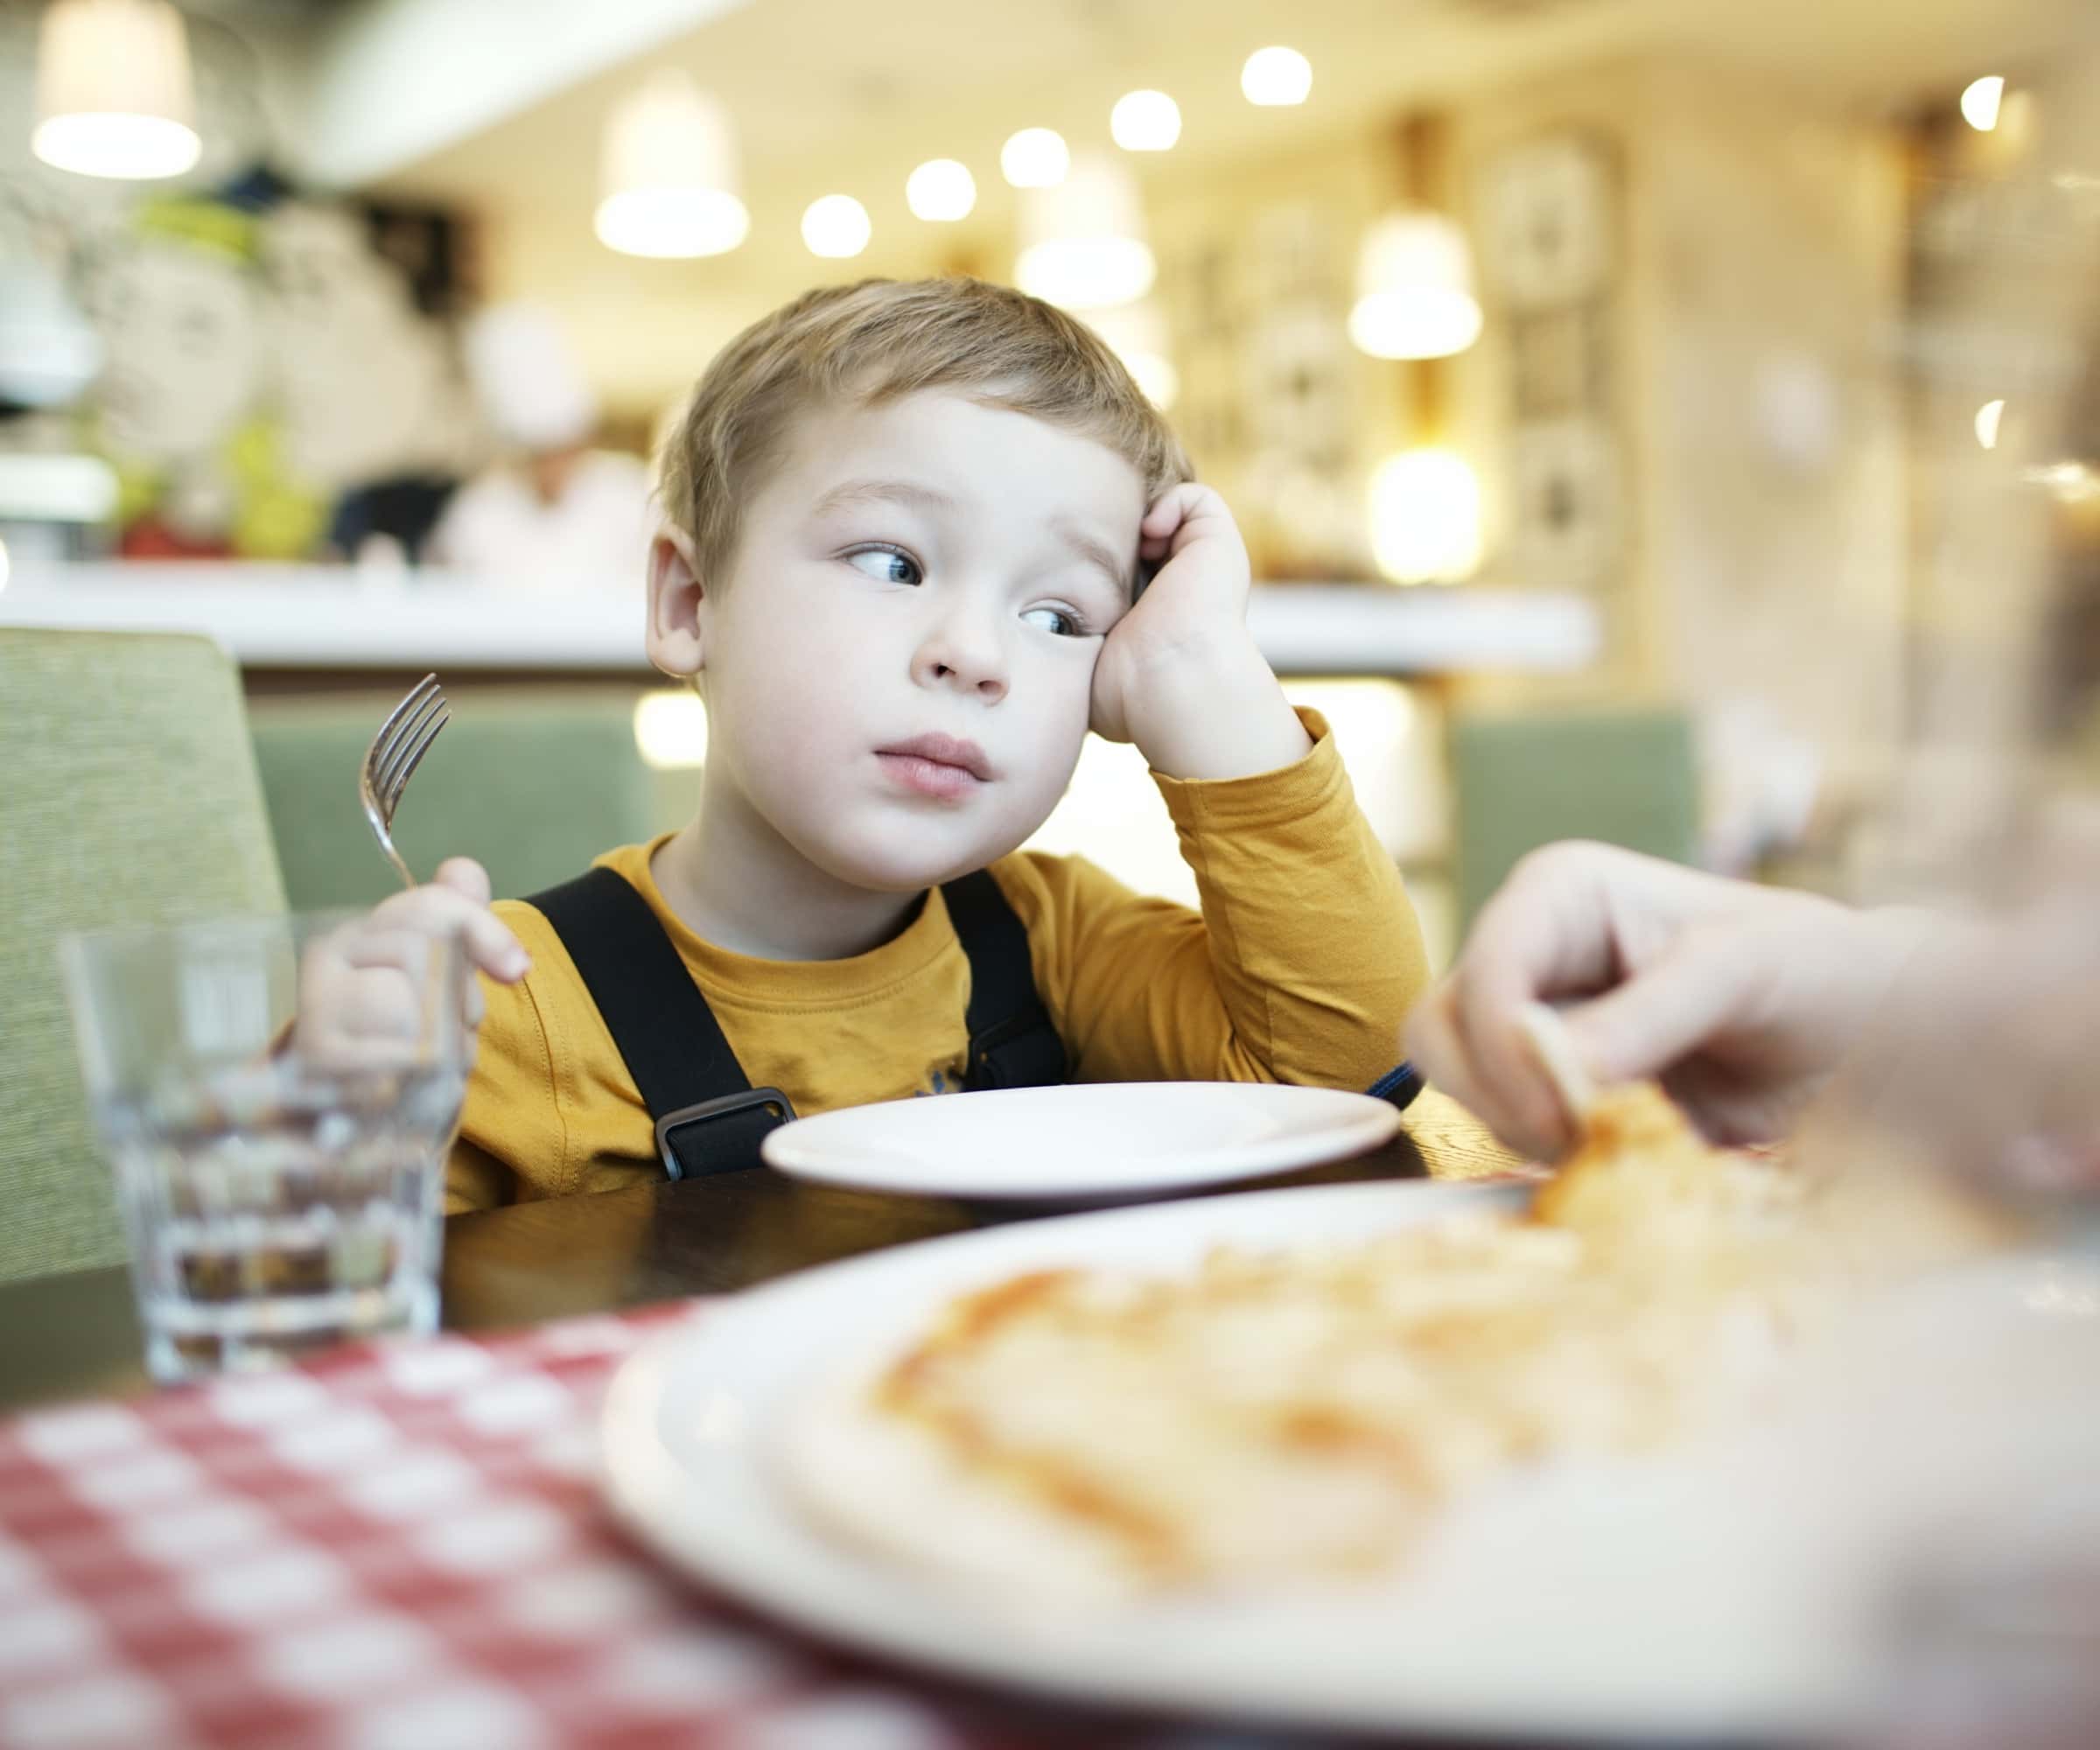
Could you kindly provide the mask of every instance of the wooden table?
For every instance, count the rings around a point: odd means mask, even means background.
[[[622,1309],[681,1296],[726,1292],[850,1255],[1048,1212],[817,1187],[763,1170],[679,1182],[658,1181],[622,1190],[453,1217],[446,1222],[442,1294],[444,1326],[463,1330],[500,1328],[593,1311]],[[65,1397],[136,1391],[147,1386],[129,1274],[122,1265],[0,1286],[0,1323],[7,1356],[0,1367],[0,1410]],[[1222,1190],[1226,1192],[1385,1178],[1477,1178],[1520,1165],[1463,1110],[1431,1090],[1410,1107],[1403,1132],[1384,1147],[1361,1158]]]

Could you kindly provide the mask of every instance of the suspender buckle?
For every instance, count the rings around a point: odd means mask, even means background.
[[[748,1089],[675,1110],[657,1119],[654,1129],[658,1149],[670,1180],[756,1167],[763,1164],[759,1147],[765,1136],[795,1117],[791,1103],[779,1089],[769,1087]],[[705,1142],[696,1133],[711,1128],[717,1134]]]
[[[970,1039],[967,1087],[972,1091],[1060,1084],[1068,1079],[1068,1072],[1061,1041],[1040,1004],[986,1027]]]

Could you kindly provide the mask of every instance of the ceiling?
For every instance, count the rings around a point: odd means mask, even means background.
[[[599,389],[620,407],[650,408],[737,327],[815,280],[869,273],[906,276],[960,266],[1001,275],[1010,268],[1014,197],[996,168],[1000,143],[1022,125],[1056,127],[1075,148],[1109,150],[1108,111],[1123,91],[1157,85],[1180,102],[1185,130],[1174,151],[1130,158],[1158,212],[1182,191],[1289,164],[1334,141],[1361,142],[1410,111],[1634,53],[1706,60],[1786,82],[1790,102],[1867,116],[1946,102],[1979,72],[2012,73],[2073,29],[2100,26],[2097,0],[186,0],[208,149],[194,180],[206,184],[266,151],[314,185],[455,204],[485,217],[486,289],[547,301],[571,332]],[[741,140],[752,236],[731,256],[697,262],[635,262],[595,242],[598,140],[609,110],[648,68],[683,66],[730,107]],[[910,168],[933,156],[962,158],[977,176],[979,209],[960,226],[930,227],[908,215],[902,192]],[[857,195],[873,217],[874,242],[853,262],[817,263],[800,242],[799,217],[810,200],[833,191]],[[1281,39],[1307,54],[1315,70],[1311,102],[1296,109],[1256,109],[1239,94],[1238,71],[1250,51]],[[0,112],[29,114],[37,6],[0,0]],[[74,206],[116,196],[30,164],[24,128],[0,138],[0,177]],[[1362,154],[1320,153],[1323,176]]]
[[[1024,124],[1057,127],[1074,146],[1108,149],[1107,111],[1122,91],[1151,84],[1170,91],[1185,116],[1181,144],[1138,165],[1153,186],[1258,162],[1486,86],[1637,49],[1670,49],[1781,76],[1848,107],[1885,110],[1950,94],[1978,72],[2005,69],[2090,14],[2090,0],[1299,0],[1286,11],[1268,0],[750,0],[639,55],[584,78],[379,180],[385,192],[467,203],[501,222],[592,248],[598,134],[610,107],[647,66],[683,66],[731,107],[742,140],[752,237],[734,256],[702,266],[724,284],[808,271],[796,229],[806,203],[834,190],[858,196],[872,214],[878,239],[865,262],[878,271],[905,245],[923,258],[928,230],[906,212],[902,184],[912,165],[932,156],[961,158],[977,175],[981,208],[955,240],[964,256],[973,237],[1005,231],[1012,198],[996,170],[999,143]],[[1256,109],[1240,96],[1237,70],[1250,50],[1282,39],[1306,53],[1315,68],[1312,100],[1299,109]]]
[[[262,150],[318,184],[459,204],[485,215],[509,248],[540,269],[573,251],[571,271],[646,272],[658,290],[741,291],[766,302],[813,271],[797,233],[802,210],[822,192],[854,193],[872,214],[876,241],[857,268],[878,272],[1004,260],[1014,200],[996,169],[999,144],[1021,125],[1054,126],[1078,149],[1108,150],[1108,108],[1125,89],[1158,85],[1180,102],[1185,130],[1174,151],[1130,159],[1152,194],[1265,162],[1483,88],[1640,50],[1701,56],[1777,76],[1836,105],[1884,111],[1949,95],[1978,71],[2009,70],[2079,23],[2100,22],[2093,0],[181,0],[191,18],[208,149],[197,178],[209,182]],[[697,264],[609,262],[592,234],[599,136],[608,110],[649,66],[684,66],[730,106],[742,142],[752,237],[734,256]],[[928,228],[907,214],[902,185],[914,164],[933,156],[961,158],[977,176],[980,209],[960,227]],[[1279,38],[1307,53],[1315,69],[1312,101],[1298,109],[1256,109],[1239,95],[1237,71],[1247,52]],[[0,0],[0,108],[28,114],[37,6]],[[0,173],[33,176],[24,133],[0,142]]]

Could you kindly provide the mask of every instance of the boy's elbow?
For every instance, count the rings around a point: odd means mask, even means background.
[[[1232,1078],[1362,1092],[1390,1075],[1404,1059],[1404,1030],[1409,1004],[1404,1002],[1365,1006],[1337,1005],[1324,1009],[1317,1022],[1295,1039],[1278,1038],[1267,1052],[1247,1052],[1244,1072]]]

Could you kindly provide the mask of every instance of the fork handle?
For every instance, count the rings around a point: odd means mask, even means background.
[[[400,877],[404,888],[413,889],[417,884],[412,872],[389,841],[383,838],[380,841],[381,848]]]

